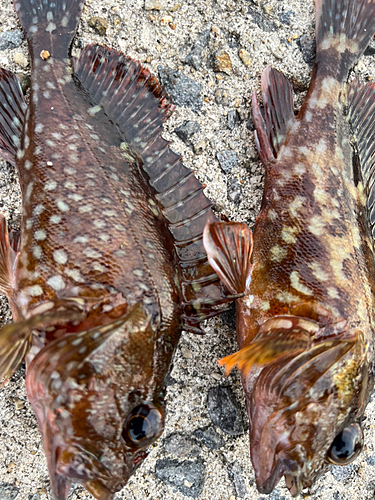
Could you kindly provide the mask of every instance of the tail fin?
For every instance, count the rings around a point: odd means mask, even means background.
[[[346,80],[349,71],[362,55],[375,31],[375,0],[316,0],[316,34],[317,50],[315,63],[327,71],[329,76],[333,76],[342,81]]]
[[[25,32],[31,52],[37,42],[39,50],[48,51],[52,56],[56,56],[58,51],[60,57],[66,57],[70,44],[75,33],[78,22],[83,8],[84,2],[79,0],[14,0],[14,6],[22,26]]]

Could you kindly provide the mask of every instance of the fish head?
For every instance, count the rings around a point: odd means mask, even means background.
[[[258,489],[261,493],[270,494],[283,476],[292,495],[297,496],[303,489],[312,485],[316,478],[328,468],[329,464],[344,465],[354,460],[361,451],[363,444],[363,436],[361,423],[373,382],[369,377],[368,350],[362,332],[355,332],[355,342],[319,342],[307,349],[292,356],[287,354],[267,365],[261,372],[253,387],[250,374],[244,378],[244,386],[247,394],[248,410],[250,421],[250,436],[251,456]]]
[[[53,493],[58,500],[64,500],[68,494],[71,483],[81,483],[97,500],[108,500],[127,483],[128,479],[147,456],[147,449],[162,433],[164,426],[164,396],[163,383],[157,373],[159,363],[155,351],[158,346],[149,318],[142,307],[135,306],[130,312],[106,325],[83,332],[65,335],[49,344],[40,351],[28,367],[26,382],[28,396],[37,417],[47,459]]]

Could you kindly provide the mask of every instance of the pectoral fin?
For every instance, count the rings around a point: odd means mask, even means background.
[[[216,223],[207,224],[204,231],[203,241],[205,249],[207,253],[209,262],[223,283],[232,294],[243,294],[247,288],[250,277],[252,267],[250,262],[253,244],[251,231],[246,224],[230,222],[214,222]]]
[[[24,359],[31,347],[33,332],[37,330],[42,330],[48,327],[56,325],[61,325],[83,319],[86,314],[73,305],[68,304],[55,308],[51,301],[51,309],[23,321],[18,322],[6,325],[0,329],[0,379],[5,377],[6,381],[10,378]]]
[[[312,347],[317,345],[325,347],[323,350],[327,350],[340,345],[345,345],[344,353],[348,351],[354,344],[356,340],[356,336],[346,338],[344,335],[328,337],[324,335],[318,323],[314,321],[294,316],[285,315],[273,317],[267,320],[261,327],[256,338],[252,343],[233,354],[219,360],[218,362],[220,366],[225,366],[225,373],[227,376],[235,366],[245,375],[248,373],[252,366],[268,364],[286,355],[291,356],[295,356],[304,351],[309,351]]]

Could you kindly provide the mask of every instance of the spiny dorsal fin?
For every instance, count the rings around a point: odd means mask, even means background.
[[[252,267],[250,263],[253,245],[252,234],[250,230],[246,224],[231,222],[217,222],[215,223],[207,224],[204,231],[203,241],[208,256],[209,262],[223,283],[232,294],[243,294],[248,286]]]
[[[4,69],[0,69],[0,155],[11,164],[15,166],[16,155],[17,151],[20,146],[21,134],[25,117],[25,113],[27,106],[24,99],[20,85],[15,75],[11,72]]]
[[[348,86],[348,118],[353,132],[359,158],[364,187],[367,198],[367,203],[370,225],[373,238],[375,238],[375,124],[374,120],[375,110],[375,83],[361,83],[356,79]]]
[[[218,313],[214,306],[234,299],[226,295],[211,267],[207,263],[202,241],[202,234],[205,224],[216,220],[211,209],[211,203],[204,194],[202,185],[194,176],[192,171],[182,164],[181,157],[171,150],[168,142],[161,137],[163,123],[174,110],[171,101],[155,77],[139,63],[117,51],[104,47],[94,45],[86,48],[77,60],[73,61],[75,75],[97,105],[101,106],[106,115],[117,125],[124,139],[122,148],[130,150],[143,160],[142,167],[148,176],[150,185],[155,189],[157,199],[167,220],[169,229],[174,238],[176,251],[180,262],[181,278],[181,299],[183,311],[184,329],[201,334],[199,322]]]

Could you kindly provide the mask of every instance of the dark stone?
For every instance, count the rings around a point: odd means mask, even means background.
[[[375,55],[375,39],[373,38],[372,38],[364,53],[365,56],[368,56]]]
[[[232,179],[232,180],[228,182],[227,193],[227,199],[233,203],[238,204],[241,202],[242,196],[242,187],[239,183],[237,179]]]
[[[223,439],[220,437],[212,426],[204,429],[198,429],[194,432],[194,436],[198,441],[202,442],[208,448],[213,450],[221,448],[225,444]]]
[[[200,127],[198,123],[195,121],[184,121],[181,125],[177,127],[174,131],[181,140],[187,144],[191,142],[190,140],[192,136],[200,131]]]
[[[375,456],[373,456],[366,458],[366,460],[367,464],[371,466],[375,466]]]
[[[23,32],[20,30],[14,30],[12,31],[7,31],[0,33],[0,50],[8,50],[13,49],[18,47],[22,44],[23,36]]]
[[[201,461],[187,461],[179,462],[176,460],[163,459],[156,462],[155,473],[160,480],[169,485],[175,490],[179,491],[184,495],[189,497],[196,498],[201,494],[203,487],[205,476],[205,467]]]
[[[190,65],[197,70],[199,70],[201,66],[202,60],[202,52],[207,46],[209,42],[210,34],[210,30],[206,30],[200,34],[198,38],[194,44],[193,44],[191,52],[188,55],[185,60],[185,63]]]
[[[315,58],[316,47],[316,43],[314,38],[309,35],[305,34],[304,34],[297,40],[297,44],[302,54],[302,56],[304,60],[309,66],[313,66]]]
[[[23,94],[26,94],[27,90],[29,89],[31,84],[31,80],[30,75],[26,74],[22,74],[18,76],[19,80],[22,90]]]
[[[244,432],[240,410],[238,406],[234,395],[228,387],[218,386],[217,387],[211,388],[208,393],[207,404],[209,413],[214,425],[218,426],[223,432],[233,436],[242,435]]]
[[[291,11],[284,11],[279,13],[278,15],[280,22],[281,22],[286,25],[291,25],[292,17],[294,16],[293,11],[289,10]]]
[[[224,323],[225,324],[229,327],[234,330],[236,327],[236,314],[235,305],[233,301],[228,308],[228,310],[220,315],[220,316]]]
[[[228,466],[228,471],[229,477],[232,481],[234,485],[237,498],[245,498],[247,493],[247,489],[243,472],[242,468],[238,462],[234,462]]]
[[[20,490],[11,484],[4,482],[0,484],[0,500],[12,500],[16,498]]]
[[[202,108],[201,84],[197,83],[176,70],[173,70],[167,67],[159,66],[158,71],[160,81],[172,98],[174,104],[180,106],[184,106],[192,108],[196,112]]]
[[[41,498],[39,494],[37,493],[33,494],[35,495],[29,495],[29,496],[28,500],[41,500]]]
[[[220,88],[215,91],[215,102],[219,105],[228,106],[229,104],[229,100],[227,91],[224,89],[220,89]]]
[[[249,13],[252,17],[252,21],[263,31],[268,32],[273,32],[277,30],[277,26],[265,16],[265,15],[250,7],[249,9]]]
[[[232,150],[223,150],[225,151],[217,152],[216,156],[219,162],[221,168],[226,174],[230,173],[232,169],[236,167],[238,163],[238,158],[236,152]]]
[[[228,39],[228,46],[231,48],[238,48],[240,45],[240,34],[233,32],[229,34]]]
[[[188,456],[195,457],[199,455],[201,450],[197,445],[196,441],[190,437],[185,435],[179,434],[174,434],[167,437],[164,441],[164,447],[168,453],[178,456],[183,457]]]
[[[275,490],[269,495],[268,500],[286,500],[286,497],[281,494],[278,490]]]
[[[230,130],[232,130],[234,129],[236,124],[239,122],[239,115],[236,109],[233,109],[229,111],[227,115],[227,125]]]

